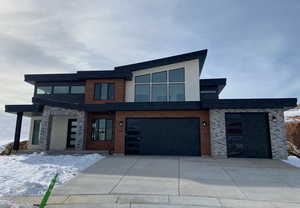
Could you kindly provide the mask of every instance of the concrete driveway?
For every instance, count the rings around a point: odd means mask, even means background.
[[[217,159],[194,157],[108,157],[100,161],[67,183],[54,189],[52,200],[54,204],[48,207],[149,207],[209,207],[254,208],[258,207],[269,208],[279,207],[292,208],[300,207],[300,169],[288,165],[280,161],[259,159]]]

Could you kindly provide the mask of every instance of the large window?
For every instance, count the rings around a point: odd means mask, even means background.
[[[32,145],[37,145],[39,144],[40,128],[41,120],[34,120],[33,126],[32,137]]]
[[[97,141],[99,141],[112,140],[113,124],[111,119],[97,119],[92,122],[92,140]]]
[[[37,89],[36,93],[39,94],[52,94],[52,86],[38,86]]]
[[[184,67],[176,69],[148,74],[135,77],[135,102],[155,102],[176,101],[185,101],[185,84]]]
[[[96,83],[95,86],[95,99],[98,100],[113,100],[114,98],[114,84],[112,83]]]

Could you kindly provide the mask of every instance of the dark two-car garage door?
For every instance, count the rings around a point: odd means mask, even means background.
[[[261,158],[271,158],[271,150],[269,130],[268,117],[268,113],[226,113],[225,117],[226,121],[227,152],[229,157],[238,157]]]
[[[126,120],[126,125],[125,150],[126,154],[153,155],[183,155],[187,156],[200,155],[200,123],[199,119],[193,118],[130,118]]]

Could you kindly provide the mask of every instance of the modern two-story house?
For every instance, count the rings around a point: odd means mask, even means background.
[[[117,67],[109,71],[79,71],[69,74],[35,74],[25,75],[25,81],[35,86],[31,105],[6,105],[6,112],[17,114],[14,149],[18,150],[22,120],[22,116],[31,117],[31,123],[29,139],[29,149],[47,151],[103,151],[115,154],[204,156],[223,157],[247,157],[283,159],[287,157],[287,147],[284,126],[283,111],[296,106],[297,100],[293,98],[275,99],[219,99],[219,95],[227,83],[225,78],[213,79],[201,79],[201,74],[208,50],[199,51]]]

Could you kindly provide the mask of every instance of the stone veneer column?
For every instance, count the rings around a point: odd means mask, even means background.
[[[227,156],[226,136],[225,123],[225,115],[224,110],[211,110],[209,111],[210,123],[211,145],[211,155],[214,157],[226,158]]]
[[[269,120],[270,134],[272,155],[273,159],[286,159],[288,155],[287,148],[287,143],[284,124],[284,114],[283,116],[284,109],[211,109],[210,112],[210,120],[211,142],[211,152],[213,157],[220,157],[227,158],[226,132],[225,127],[225,113],[236,112],[267,112],[269,116]],[[271,118],[274,116],[276,117],[276,122]]]
[[[40,138],[40,144],[42,148],[42,150],[47,150],[47,145],[48,147],[49,143],[51,128],[52,117],[55,116],[65,116],[76,117],[77,119],[77,130],[75,144],[75,150],[83,150],[84,148],[84,133],[85,117],[85,113],[84,111],[80,111],[74,110],[55,107],[45,106],[44,109],[42,117],[41,125]]]

